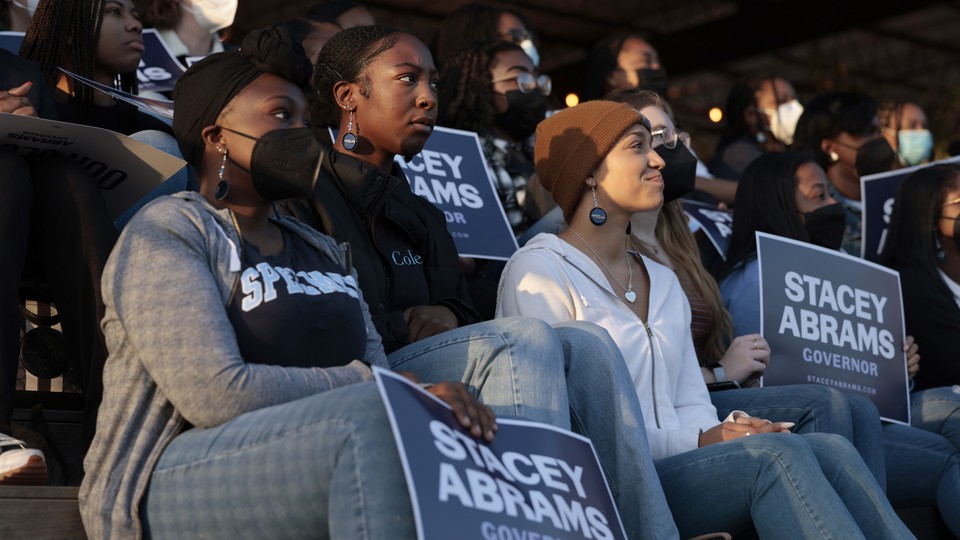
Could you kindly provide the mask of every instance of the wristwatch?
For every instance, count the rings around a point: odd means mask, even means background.
[[[715,378],[715,382],[719,383],[724,382],[728,380],[724,367],[719,363],[712,363],[710,364],[706,364],[705,368],[706,367],[711,370]]]

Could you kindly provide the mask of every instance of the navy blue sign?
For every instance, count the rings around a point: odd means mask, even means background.
[[[862,226],[861,257],[868,260],[876,262],[886,242],[888,230],[898,187],[907,176],[920,169],[937,164],[953,163],[960,162],[960,155],[927,164],[861,177],[861,200],[863,205]]]
[[[18,56],[24,38],[24,34],[20,32],[4,31],[0,33],[0,48],[4,49]]]
[[[448,407],[402,377],[387,371],[374,369],[391,422],[402,460],[413,505],[419,540],[460,538],[550,540],[578,538],[600,540],[626,539],[625,533],[595,453],[589,439],[549,426],[532,422],[498,419],[499,430],[492,444],[476,439],[463,430]]]
[[[851,255],[764,233],[757,232],[761,303],[761,333],[770,345],[771,359],[762,379],[763,385],[774,386],[793,384],[824,384],[872,400],[885,420],[910,424],[910,406],[906,360],[902,347],[905,337],[899,273]]]
[[[422,151],[408,163],[398,156],[397,161],[404,170],[413,192],[429,200],[443,211],[446,218],[447,228],[454,240],[460,256],[467,257],[506,260],[519,248],[492,182],[490,173],[476,134],[472,132],[436,127]]]
[[[725,259],[732,231],[733,213],[728,210],[720,209],[713,205],[695,201],[683,199],[682,203],[684,211],[690,219],[696,222],[704,232],[721,257]]]
[[[140,91],[151,91],[160,92],[172,90],[176,82],[184,73],[185,69],[177,60],[155,29],[143,29],[144,52],[137,73],[138,82]]]

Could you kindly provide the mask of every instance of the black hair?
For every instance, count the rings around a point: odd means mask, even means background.
[[[20,56],[38,62],[48,87],[55,88],[61,75],[58,67],[68,67],[72,72],[93,80],[96,67],[96,56],[103,16],[103,5],[106,0],[41,0],[28,28],[20,50]],[[78,83],[73,86],[80,118],[85,119],[92,111],[95,90],[84,84]],[[117,89],[134,94],[138,93],[136,71],[130,73],[118,74],[114,85]],[[135,127],[137,108],[125,103],[119,103],[121,126],[125,129]],[[70,65],[65,64],[68,58],[72,60]]]
[[[735,199],[735,213],[730,242],[721,278],[727,274],[742,261],[752,258],[756,254],[755,232],[759,231],[805,242],[809,240],[796,203],[796,196],[798,187],[797,172],[802,165],[816,162],[809,154],[788,151],[767,153],[758,157],[746,167],[738,183]]]
[[[177,0],[136,0],[134,1],[144,26],[163,30],[175,28],[182,15],[181,5]]]
[[[302,45],[304,39],[313,31],[313,24],[311,20],[304,17],[285,21],[283,23],[294,42]]]
[[[798,122],[794,138],[793,149],[806,152],[813,156],[817,163],[826,169],[831,163],[830,157],[821,149],[821,140],[833,138],[843,132],[856,136],[868,133],[873,128],[873,122],[877,115],[878,105],[876,99],[864,93],[852,92],[832,92],[816,96],[804,106],[804,111]]]
[[[952,164],[942,164],[922,168],[909,175],[900,185],[897,192],[886,244],[881,255],[881,260],[888,266],[918,265],[936,281],[940,281],[937,270],[938,266],[935,255],[939,229],[940,216],[947,192],[960,182],[960,165]]]
[[[322,48],[317,59],[313,80],[313,86],[317,92],[310,97],[311,120],[314,127],[339,127],[340,111],[334,95],[334,85],[340,81],[355,82],[361,79],[366,68],[373,59],[394,46],[403,34],[411,35],[407,31],[385,26],[374,25],[349,28],[334,35]],[[369,79],[363,79],[361,94],[369,98]]]
[[[468,3],[459,8],[443,20],[434,37],[432,46],[435,62],[441,68],[463,49],[478,41],[490,41],[503,39],[498,30],[499,18],[503,13],[508,13],[518,18],[528,30],[533,31],[527,18],[519,11],[509,8],[476,3]]]
[[[582,91],[584,101],[598,99],[607,94],[607,79],[610,73],[618,68],[617,58],[625,42],[629,39],[638,39],[649,43],[650,41],[646,35],[638,32],[631,32],[616,35],[602,40],[594,45],[588,57]]]
[[[497,55],[502,52],[511,51],[523,52],[522,48],[512,42],[502,41],[483,41],[475,42],[455,55],[442,70],[440,76],[440,89],[438,100],[442,107],[439,116],[440,123],[445,126],[480,133],[488,131],[494,120],[495,114],[493,104],[493,87],[491,69]]]
[[[8,31],[10,27],[9,8],[5,0],[0,3],[0,31]]]

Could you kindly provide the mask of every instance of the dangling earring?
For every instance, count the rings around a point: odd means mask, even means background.
[[[830,159],[831,163],[834,163],[840,160],[839,154],[832,150],[830,150],[828,154]]]
[[[935,232],[935,257],[938,263],[944,263],[947,258],[947,253],[943,250],[938,238]]]
[[[349,111],[349,117],[347,126],[347,130],[344,134],[341,140],[341,144],[344,149],[348,151],[353,151],[357,145],[357,137],[353,132],[354,125],[353,124],[353,116],[354,112],[351,108]],[[347,109],[346,105],[344,108]]]
[[[225,177],[225,170],[228,154],[226,149],[222,149],[223,159],[218,173],[219,181],[215,190],[215,199],[222,201],[229,195],[230,186]]]
[[[607,214],[598,204],[595,187],[591,186],[593,197],[594,206],[589,213],[589,218],[592,224],[596,226],[601,226],[607,221]]]

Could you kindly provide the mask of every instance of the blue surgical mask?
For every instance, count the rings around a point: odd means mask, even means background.
[[[900,130],[898,133],[898,152],[901,160],[905,165],[912,166],[920,164],[929,159],[932,155],[933,143],[932,133],[927,129],[918,129],[916,130]]]

